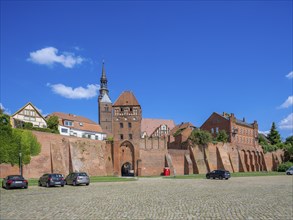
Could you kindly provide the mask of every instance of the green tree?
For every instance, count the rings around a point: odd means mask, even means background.
[[[31,156],[35,156],[39,154],[41,149],[41,146],[37,139],[30,130],[13,129],[13,134],[14,144],[18,147],[13,147],[12,151],[10,152],[14,155],[11,155],[11,163],[15,164],[15,161],[17,164],[18,158],[18,153],[21,152],[22,156],[22,160],[23,164],[29,164],[31,159]]]
[[[268,145],[268,141],[267,140],[264,136],[265,135],[259,134],[258,137],[258,141],[260,145]]]
[[[19,153],[22,152],[22,160],[23,164],[27,164],[31,161],[31,157],[39,154],[41,149],[41,145],[31,131],[27,130],[16,129],[12,129],[10,122],[10,117],[4,114],[0,114],[0,163],[9,163],[13,165],[19,163]]]
[[[217,135],[216,137],[216,141],[225,143],[229,141],[228,140],[229,137],[225,130],[220,130]]]
[[[285,157],[285,161],[289,161],[293,162],[293,136],[290,136],[286,138],[284,149],[285,153],[284,154]]]
[[[9,161],[9,154],[11,143],[13,142],[12,139],[12,128],[9,122],[10,121],[10,117],[8,115],[4,114],[0,114],[0,154],[0,163],[8,163]]]
[[[267,137],[268,137],[268,139],[272,145],[274,145],[282,143],[281,140],[281,138],[279,132],[277,131],[275,123],[273,122],[271,127],[270,132]]]
[[[47,119],[47,124],[48,128],[52,130],[53,133],[59,133],[58,127],[59,123],[59,120],[57,116],[50,116],[48,120]]]
[[[197,130],[193,130],[189,138],[193,144],[200,145],[205,145],[211,142],[212,140],[212,135],[207,131],[196,129]]]

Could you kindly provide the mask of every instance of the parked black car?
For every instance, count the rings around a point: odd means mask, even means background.
[[[206,176],[207,179],[213,178],[214,180],[215,178],[222,179],[226,179],[226,180],[230,178],[231,176],[229,171],[225,170],[214,170],[212,171],[207,173]]]
[[[23,188],[27,189],[28,187],[28,182],[23,176],[19,175],[10,175],[6,177],[2,180],[2,188],[8,189],[15,188]]]
[[[38,185],[41,186],[51,187],[52,186],[56,186],[61,185],[59,186],[64,187],[65,183],[64,180],[64,176],[61,174],[55,173],[51,173],[53,174],[45,174],[39,178]]]
[[[82,184],[89,185],[90,183],[90,179],[88,175],[86,174],[88,173],[82,172],[72,172],[74,173],[70,173],[65,179],[65,184],[67,185],[72,184],[74,186]]]

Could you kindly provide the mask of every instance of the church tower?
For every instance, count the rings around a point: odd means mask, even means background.
[[[98,99],[99,123],[104,132],[107,132],[112,133],[112,104],[111,100],[109,96],[109,91],[107,87],[107,79],[105,70],[104,66],[104,62],[103,61],[102,70],[102,75],[100,81],[100,88],[99,92],[100,92]]]

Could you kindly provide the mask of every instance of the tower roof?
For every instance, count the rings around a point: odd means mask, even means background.
[[[102,97],[100,101],[100,102],[107,103],[112,103],[112,102],[110,98],[106,92]]]
[[[132,92],[130,91],[124,91],[118,98],[113,105],[114,106],[140,106],[136,98]]]

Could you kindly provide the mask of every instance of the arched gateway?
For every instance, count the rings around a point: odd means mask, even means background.
[[[134,147],[131,142],[127,141],[126,141],[122,143],[120,147],[120,154],[119,152],[120,158],[121,176],[133,176],[135,175],[135,171],[134,154]]]

